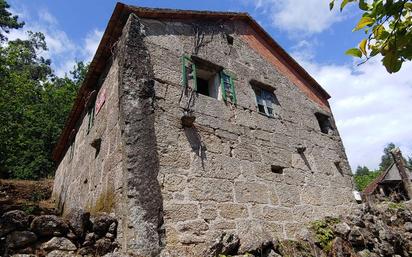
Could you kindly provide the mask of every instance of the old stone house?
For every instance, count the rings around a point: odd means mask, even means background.
[[[56,172],[53,195],[57,205],[63,213],[74,207],[82,207],[93,213],[100,212],[114,213],[119,220],[119,241],[124,251],[134,252],[143,256],[157,256],[160,252],[178,256],[198,256],[212,240],[224,232],[234,233],[242,237],[254,232],[258,235],[291,238],[309,221],[328,215],[344,213],[353,204],[351,171],[328,102],[329,94],[246,13],[192,11],[139,8],[118,3],[114,11],[54,152],[54,158],[59,164]]]

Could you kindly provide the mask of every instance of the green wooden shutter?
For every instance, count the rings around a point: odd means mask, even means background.
[[[193,82],[193,90],[196,91],[197,91],[197,87],[196,70],[196,66],[193,62],[190,57],[183,55],[181,59],[182,59],[182,75],[183,77],[182,82],[184,87],[188,87],[190,85],[188,84],[190,79],[189,76],[192,76]],[[188,74],[188,66],[191,66],[192,71],[191,74]]]
[[[224,83],[224,77],[225,75],[223,71],[221,71],[220,74],[221,83],[222,97],[224,101],[227,101],[227,97]]]
[[[234,85],[234,84],[232,76],[228,74],[223,71],[220,72],[221,83],[222,97],[226,102],[228,98],[230,98],[229,100],[236,105],[237,101]]]
[[[230,81],[232,96],[232,102],[235,104],[237,104],[237,100],[236,95],[234,84],[233,78],[230,75]]]

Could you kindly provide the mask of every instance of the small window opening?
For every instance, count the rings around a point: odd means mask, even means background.
[[[233,45],[234,39],[232,36],[227,34],[226,37],[227,41],[229,45]]]
[[[271,165],[271,171],[274,173],[279,174],[283,174],[284,167],[277,165]]]
[[[328,134],[332,131],[333,131],[332,123],[331,122],[330,117],[324,114],[320,113],[315,113],[315,115],[319,124],[320,128],[322,133],[327,134]]]
[[[276,96],[273,92],[273,88],[270,91],[268,87],[262,88],[261,86],[257,85],[253,85],[256,98],[257,109],[259,113],[261,113],[271,117],[275,117],[278,114],[280,105],[278,100]],[[253,81],[250,83],[256,84],[257,82],[253,83]]]
[[[199,65],[198,67],[197,65],[196,76],[197,92],[200,94],[212,97],[217,99],[218,97],[218,91],[219,81],[218,72],[205,69],[204,69]]]
[[[223,70],[223,67],[220,66],[192,55],[191,57],[186,56],[182,56],[182,78],[183,85],[186,89],[190,89],[200,94],[215,98],[216,99],[223,99],[225,102],[228,101],[235,104],[237,103],[236,95],[234,85],[234,75],[227,71]]]
[[[97,92],[96,90],[92,90],[94,91],[90,92],[87,98],[86,103],[87,112],[88,120],[87,133],[88,135],[90,131],[94,124],[95,112],[95,107]]]
[[[71,161],[72,160],[74,156],[75,144],[76,131],[74,130],[73,129],[69,137],[70,144],[69,148],[70,146],[69,153],[69,161]]]
[[[335,161],[334,164],[339,173],[343,176],[344,176],[344,173],[342,168],[341,163],[340,161]]]

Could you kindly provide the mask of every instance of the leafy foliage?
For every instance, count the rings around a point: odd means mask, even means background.
[[[333,227],[336,224],[340,222],[340,219],[328,217],[323,220],[318,220],[311,223],[311,227],[312,229],[315,233],[315,238],[317,243],[324,251],[328,252],[331,250],[332,242],[334,238]]]
[[[345,54],[360,58],[364,58],[364,62],[380,53],[383,57],[382,62],[388,72],[391,73],[400,71],[403,62],[412,60],[412,3],[408,0],[374,0],[370,1],[362,0],[341,0],[340,9],[342,11],[348,3],[353,3],[357,2],[359,9],[364,13],[353,30],[354,31],[362,30],[367,36],[359,43],[358,47],[349,49]],[[329,9],[333,9],[337,0],[331,0]]]
[[[19,22],[17,16],[12,16],[12,15],[7,9],[10,7],[8,3],[4,0],[0,0],[0,43],[7,40],[7,37],[2,33],[9,33],[10,29],[17,29],[23,27],[24,23],[25,22]]]
[[[354,180],[356,187],[359,191],[363,191],[372,181],[380,175],[380,171],[370,171],[369,173],[360,175],[356,174],[354,176]]]
[[[4,45],[0,45],[0,167],[0,177],[7,178],[38,179],[53,174],[54,164],[51,158],[52,150],[64,125],[65,120],[70,110],[79,87],[85,75],[88,66],[79,62],[71,73],[72,79],[67,76],[60,78],[55,76],[50,66],[51,62],[39,54],[47,50],[44,34],[29,32],[28,39],[24,40],[19,39],[11,41]],[[4,22],[8,16],[4,16],[4,12],[0,12],[0,22]],[[0,7],[5,3],[0,1]],[[17,16],[12,19],[17,20]]]
[[[365,166],[358,166],[356,170],[356,175],[366,175],[370,173],[370,170]]]
[[[395,149],[396,147],[397,146],[393,143],[389,143],[384,149],[383,151],[384,153],[381,158],[381,161],[379,165],[379,170],[384,171],[393,163],[393,159],[391,155],[391,150]]]

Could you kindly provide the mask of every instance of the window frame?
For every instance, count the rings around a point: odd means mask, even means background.
[[[96,104],[97,92],[98,91],[94,90],[93,91],[89,93],[86,104],[88,120],[88,122],[86,134],[88,135],[90,133],[92,126],[93,128],[95,117],[95,108]]]
[[[321,132],[322,134],[329,135],[333,134],[333,133],[335,129],[334,123],[333,123],[331,115],[326,114],[321,112],[315,112],[315,116]],[[327,132],[326,130],[327,128]]]
[[[277,115],[275,111],[275,107],[276,105],[280,106],[280,105],[275,93],[274,94],[275,89],[271,87],[258,83],[255,81],[251,81],[252,88],[254,92],[255,96],[255,98],[256,108],[257,112],[268,117],[275,118]],[[271,98],[271,101],[269,101],[271,103],[270,107],[268,104],[268,98]],[[260,110],[262,105],[264,112]]]
[[[199,69],[209,71],[215,71],[216,76],[212,77],[218,79],[218,83],[216,83],[217,88],[217,92],[216,97],[211,93],[209,87],[209,95],[205,95],[219,100],[220,100],[220,95],[225,102],[229,101],[234,104],[237,104],[237,100],[236,93],[234,85],[234,81],[235,77],[230,72],[226,71],[222,67],[211,62],[200,58],[195,56],[182,55],[181,59],[182,65],[182,83],[186,90],[189,86],[189,80],[193,80],[193,85],[192,90],[198,93],[197,73],[197,69],[203,65],[208,68]],[[192,69],[191,74],[188,74],[188,70],[189,66]],[[229,84],[229,88],[225,87]]]

